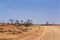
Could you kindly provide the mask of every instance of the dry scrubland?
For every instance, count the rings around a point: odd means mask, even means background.
[[[48,26],[50,25],[45,26],[39,25],[32,25],[25,27],[27,26],[21,25],[18,26],[14,25],[0,25],[0,40],[60,40],[60,26],[59,25],[55,26],[56,25]]]

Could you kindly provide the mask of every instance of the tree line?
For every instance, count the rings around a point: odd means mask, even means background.
[[[19,25],[24,25],[29,26],[27,25],[32,25],[33,23],[31,19],[29,19],[25,21],[22,20],[18,21],[20,20],[9,19],[7,23],[7,24],[11,24],[14,25],[12,24]]]
[[[24,25],[28,26],[29,25],[33,25],[35,23],[31,22],[34,20],[29,19],[25,21],[21,20],[9,19],[7,23],[1,23],[0,21],[0,24],[9,24],[14,25],[12,24],[19,25]],[[43,25],[55,25],[55,23],[51,24],[48,23],[50,22],[46,22],[46,24],[40,24]]]

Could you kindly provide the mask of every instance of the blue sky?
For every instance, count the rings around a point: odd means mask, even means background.
[[[25,21],[25,20],[30,19],[32,19],[34,23],[44,23],[48,21],[50,23],[55,23],[53,22],[58,23],[60,23],[60,0],[0,0],[0,21],[5,22],[6,22],[10,19],[16,19],[21,20],[21,19]]]

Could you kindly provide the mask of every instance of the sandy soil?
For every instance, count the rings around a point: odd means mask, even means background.
[[[60,40],[60,30],[59,27],[56,26],[56,27],[55,26],[43,26],[43,27],[36,27],[36,28],[34,28],[35,31],[33,31],[33,28],[32,31],[29,32],[29,33],[26,33],[26,34],[22,35],[24,37],[20,38],[21,36],[16,38],[16,40]],[[33,32],[31,33],[31,32]],[[27,35],[26,35],[27,34]]]
[[[12,34],[8,35],[3,33],[0,33],[0,38],[14,38],[11,40],[60,40],[60,26],[32,26],[28,28],[32,30],[26,31],[28,32],[23,32],[23,34],[15,35],[10,35]],[[7,29],[8,29],[8,28],[7,27]],[[15,30],[16,30],[16,29],[15,28]]]

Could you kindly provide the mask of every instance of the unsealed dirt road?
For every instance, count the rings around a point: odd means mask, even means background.
[[[43,34],[41,39],[44,40],[60,40],[60,28],[58,27],[52,26],[54,27],[49,26],[48,28],[46,25],[45,30],[44,34]]]
[[[35,28],[35,31],[32,30],[32,31],[24,35],[22,35],[26,37],[22,37],[21,39],[21,36],[16,38],[15,40],[60,40],[60,28],[59,27],[51,26],[42,26],[44,27],[44,31],[41,33],[39,33],[43,30],[39,29],[39,27]],[[27,35],[28,36],[26,36],[26,35]]]

